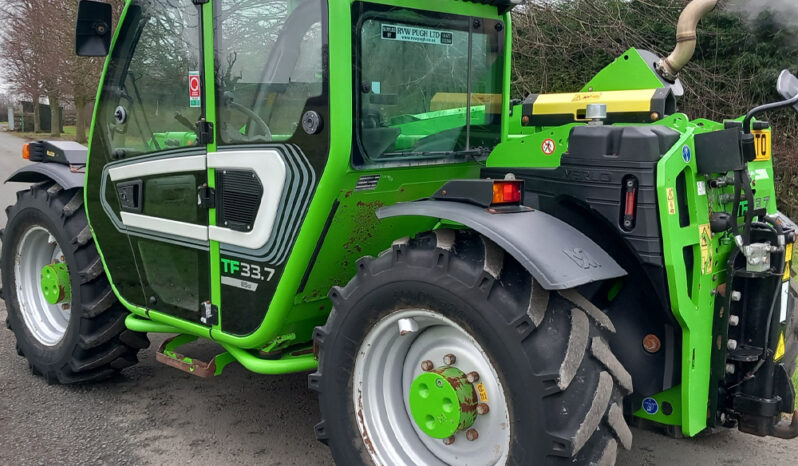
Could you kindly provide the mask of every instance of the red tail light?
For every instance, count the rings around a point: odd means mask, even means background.
[[[521,202],[522,194],[522,181],[508,181],[505,180],[501,181],[494,181],[493,186],[493,197],[492,204],[518,204]]]

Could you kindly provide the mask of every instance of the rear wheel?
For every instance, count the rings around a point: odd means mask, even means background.
[[[18,353],[27,358],[31,371],[44,377],[48,383],[68,383],[94,381],[105,378],[137,362],[137,351],[150,345],[146,335],[128,331],[124,323],[127,312],[117,301],[106,277],[83,210],[83,191],[79,189],[65,190],[55,183],[44,183],[18,193],[16,205],[7,208],[8,221],[3,236],[1,271],[8,317],[6,323],[16,336]]]
[[[513,259],[488,240],[470,231],[441,230],[398,241],[376,259],[365,258],[358,262],[358,275],[345,287],[331,290],[334,308],[326,325],[316,330],[315,341],[319,350],[319,370],[309,378],[310,386],[318,391],[323,421],[316,426],[317,438],[328,443],[338,464],[614,464],[618,444],[629,449],[632,437],[622,414],[622,397],[631,391],[631,378],[613,355],[605,341],[614,328],[608,317],[574,290],[548,293]]]

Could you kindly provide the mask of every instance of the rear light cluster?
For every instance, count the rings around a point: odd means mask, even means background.
[[[511,178],[495,180],[489,179],[457,179],[446,182],[431,198],[441,200],[469,203],[486,208],[494,208],[505,213],[518,207],[524,209],[522,205],[524,201],[524,181]]]
[[[517,204],[521,202],[523,189],[523,181],[512,181],[505,180],[501,181],[493,181],[493,192],[492,205],[513,204]]]

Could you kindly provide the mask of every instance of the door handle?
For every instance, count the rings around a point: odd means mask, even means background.
[[[142,180],[135,180],[133,181],[122,182],[117,184],[117,190],[118,196],[122,210],[130,212],[141,212],[142,208],[143,188]]]

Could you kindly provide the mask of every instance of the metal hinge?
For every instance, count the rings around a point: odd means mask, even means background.
[[[210,187],[206,184],[202,184],[204,185],[198,187],[198,205],[201,207],[210,209],[216,207],[216,192],[214,188]]]
[[[206,119],[202,119],[196,123],[196,129],[198,141],[198,144],[202,145],[209,144],[213,143],[213,124],[205,120]]]
[[[218,308],[209,301],[204,301],[206,302],[201,303],[200,308],[201,315],[200,320],[203,324],[211,326],[218,324]]]

